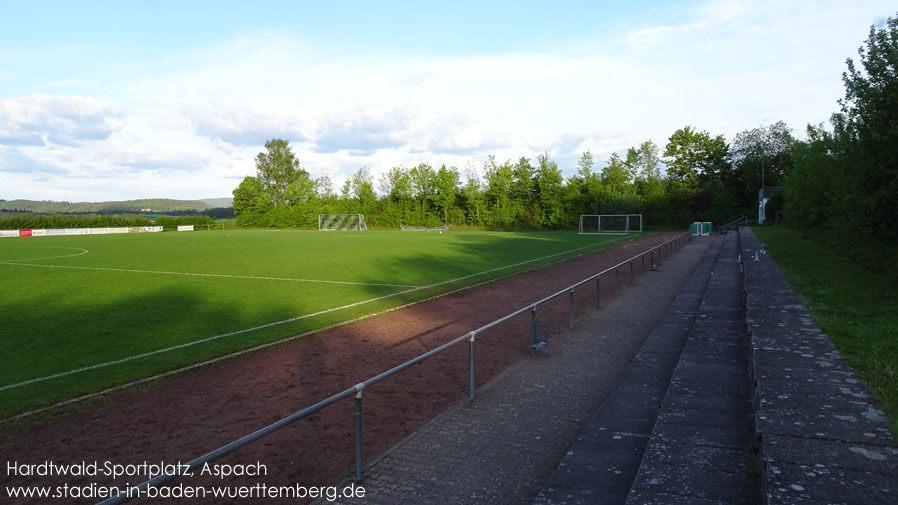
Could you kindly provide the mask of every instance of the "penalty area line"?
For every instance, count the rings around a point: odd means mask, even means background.
[[[106,367],[189,347],[223,338],[260,330],[358,306],[413,292],[440,286],[482,275],[539,261],[599,246],[607,246],[628,239],[622,236],[621,238],[599,244],[593,244],[516,263],[502,266],[425,286],[420,286],[398,292],[316,312],[258,326],[226,333],[190,342],[110,361],[23,381],[18,383],[0,386],[0,391],[9,390],[36,383]],[[276,341],[281,342],[286,339]]]

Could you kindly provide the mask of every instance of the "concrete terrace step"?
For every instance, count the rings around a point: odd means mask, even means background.
[[[649,439],[657,419],[675,367],[679,360],[687,337],[693,326],[723,244],[723,240],[717,240],[706,253],[689,279],[641,348],[624,377],[616,384],[548,480],[533,503],[538,505],[557,504],[624,504],[643,458]]]
[[[782,272],[748,228],[741,228],[738,234],[730,234],[705,259],[638,354],[631,369],[611,393],[546,484],[534,504],[719,504],[762,503],[771,505],[832,503],[849,504],[898,503],[898,445],[883,415],[828,337],[820,330]]]
[[[738,235],[727,234],[697,316],[664,398],[637,475],[626,501],[627,505],[692,503],[743,504],[760,503],[760,487],[756,459],[753,455],[754,431],[750,369],[748,360],[749,350],[742,297],[742,283],[738,259]]]
[[[762,245],[748,227],[739,230],[744,261],[747,323],[750,335],[753,374],[755,378],[755,402],[761,456],[763,460],[764,499],[767,504],[824,503],[868,504],[875,503],[898,503],[898,443],[889,429],[884,415],[857,379],[827,335],[820,330],[778,266],[769,255],[761,253]]]

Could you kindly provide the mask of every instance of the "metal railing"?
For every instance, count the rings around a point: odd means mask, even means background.
[[[98,505],[112,505],[124,503],[134,498],[145,497],[147,488],[160,486],[183,475],[190,473],[198,467],[234,451],[350,396],[355,396],[354,420],[355,424],[355,481],[361,481],[363,474],[362,438],[362,401],[364,389],[465,341],[469,342],[469,400],[475,397],[475,379],[474,342],[477,335],[526,312],[531,311],[531,325],[536,325],[536,311],[538,306],[566,294],[570,295],[570,328],[574,328],[574,295],[575,289],[591,281],[596,280],[596,308],[600,307],[600,277],[613,271],[615,276],[614,296],[618,296],[620,291],[620,268],[629,265],[631,285],[633,281],[634,262],[640,260],[642,276],[646,273],[645,260],[649,256],[651,269],[655,269],[656,263],[665,259],[689,242],[689,233],[683,233],[652,248],[634,256],[527,306],[461,336],[395,367],[368,379],[330,397],[182,465],[178,465],[174,471],[165,473],[130,488],[127,492],[98,503]]]
[[[745,215],[741,215],[732,218],[728,220],[723,224],[719,226],[718,231],[718,235],[722,235],[728,232],[730,227],[734,225],[742,225],[744,226],[748,224],[747,219]]]

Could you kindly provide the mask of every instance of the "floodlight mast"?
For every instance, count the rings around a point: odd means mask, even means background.
[[[766,200],[764,192],[765,182],[765,169],[766,149],[767,133],[766,129],[759,140],[759,145],[761,153],[761,187],[759,193],[759,211],[758,224],[763,224],[766,220],[766,211],[765,213]]]

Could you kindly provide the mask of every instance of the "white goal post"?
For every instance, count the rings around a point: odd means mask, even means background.
[[[643,231],[643,220],[641,214],[597,214],[595,215],[580,215],[579,222],[579,234],[620,234],[637,233]]]
[[[318,214],[319,231],[367,231],[363,214]]]

